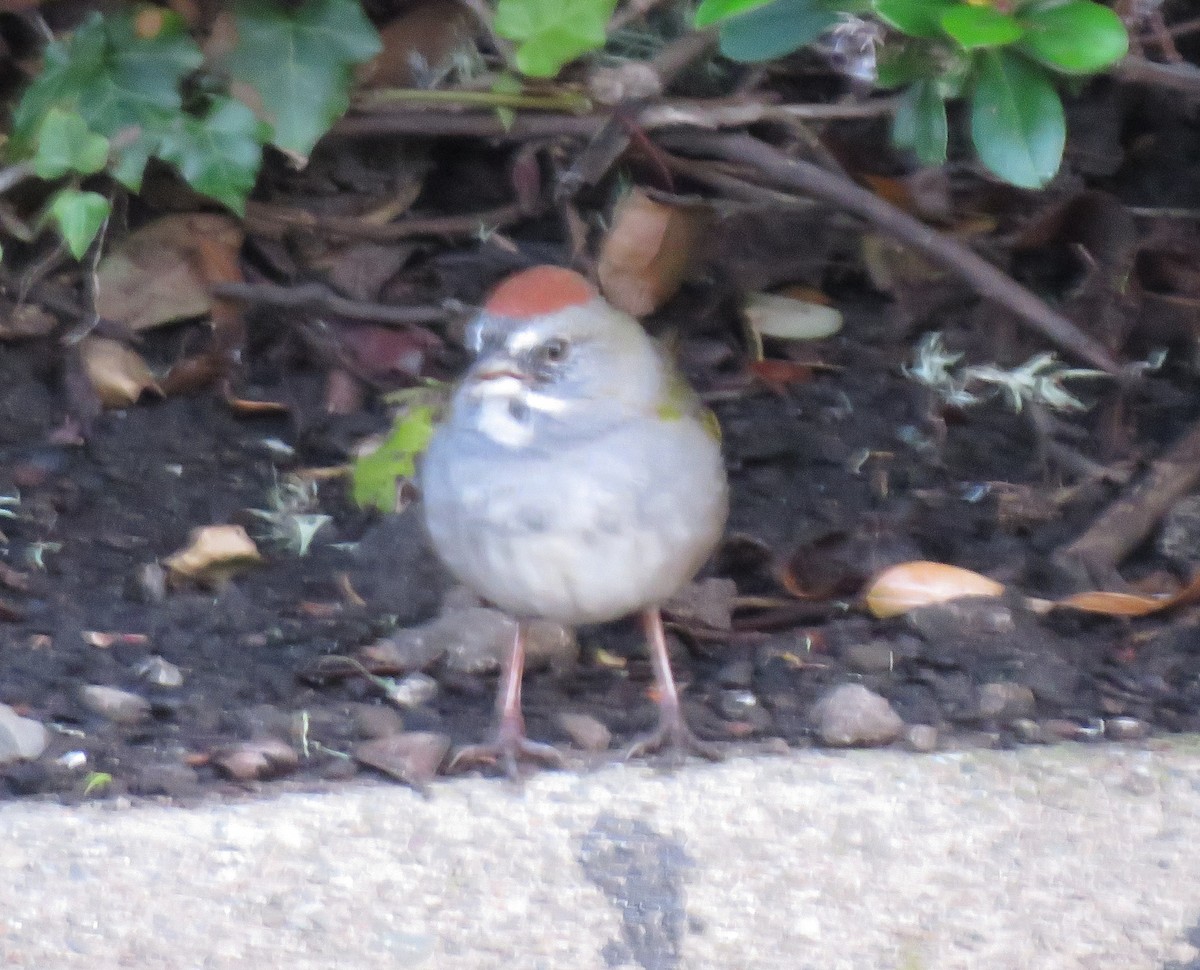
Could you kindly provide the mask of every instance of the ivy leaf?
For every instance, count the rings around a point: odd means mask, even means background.
[[[107,198],[97,193],[69,188],[60,191],[51,199],[45,215],[55,224],[73,256],[78,260],[83,258],[92,242],[110,214],[111,204]]]
[[[374,507],[386,512],[394,511],[396,503],[396,482],[398,478],[412,478],[415,474],[415,458],[426,449],[433,432],[434,409],[426,404],[413,408],[398,421],[389,437],[377,450],[358,459],[354,464],[352,472],[352,492],[355,502],[361,507]]]
[[[187,34],[183,20],[171,11],[149,8],[138,14],[124,12],[107,17],[93,13],[67,38],[50,42],[46,47],[43,70],[27,88],[14,113],[10,151],[17,157],[38,154],[41,130],[53,109],[77,113],[90,131],[119,142],[120,147],[109,146],[114,175],[125,185],[137,190],[148,158],[155,153],[159,137],[181,110],[180,82],[203,62],[201,52]]]
[[[770,60],[790,53],[809,43],[839,22],[839,16],[825,9],[814,0],[773,0],[771,2],[723,21],[719,27],[720,49],[725,56],[738,62],[756,62]]]
[[[516,66],[522,73],[534,77],[554,77],[562,66],[589,51],[602,47],[606,40],[606,28],[616,5],[616,0],[498,0],[494,28],[499,35],[517,43]]]
[[[36,153],[33,160],[34,173],[40,178],[48,180],[57,179],[72,171],[87,175],[100,171],[107,162],[109,146],[108,139],[89,130],[87,124],[77,112],[55,107],[49,111],[38,131]]]
[[[945,103],[934,80],[927,78],[915,82],[907,88],[901,97],[893,121],[892,136],[897,147],[912,149],[922,163],[928,165],[941,165],[947,160],[948,126]]]
[[[278,5],[270,0],[242,0],[233,7],[238,39],[227,63],[234,79],[253,88],[261,104],[260,116],[272,126],[271,141],[283,150],[305,159],[317,141],[348,108],[353,66],[368,60],[382,49],[378,34],[366,18],[357,0],[307,0],[298,6]]]
[[[956,0],[876,0],[874,7],[876,13],[884,22],[907,35],[926,38],[935,38],[943,36],[941,16],[948,8],[956,4]]]
[[[965,49],[969,50],[1002,46],[1010,44],[1021,38],[1023,31],[1021,24],[1012,16],[990,6],[972,6],[964,4],[951,7],[942,12],[940,19],[942,29]]]
[[[1128,34],[1120,18],[1110,9],[1088,0],[1072,0],[1061,5],[1036,10],[1023,19],[1026,30],[1021,48],[1030,56],[1052,68],[1073,74],[1089,74],[1103,69],[1121,60],[1128,51]]]
[[[971,129],[973,142],[981,160],[987,168],[1010,183],[1024,188],[1042,188],[1054,177],[1060,164],[1065,140],[1065,117],[1060,97],[1043,69],[1005,51],[987,51],[980,55],[979,68],[971,98]]]
[[[143,19],[126,12],[106,17],[96,13],[88,17],[70,37],[47,44],[43,70],[27,89],[13,116],[13,150],[17,155],[32,153],[35,136],[52,107],[77,112],[90,130],[110,138],[127,129],[161,130],[181,108],[179,87],[183,78],[202,64],[201,52],[187,34],[182,18],[168,11],[158,11],[151,30]]]
[[[207,114],[202,117],[181,114],[172,129],[163,136],[158,155],[174,165],[192,187],[222,203],[240,215],[244,214],[245,200],[255,183],[262,156],[261,147],[269,135],[269,126],[257,119],[252,111],[239,101],[223,97],[215,98]]]

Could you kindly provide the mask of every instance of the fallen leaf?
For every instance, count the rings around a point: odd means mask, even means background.
[[[886,569],[870,583],[864,597],[867,608],[877,618],[895,617],[918,607],[945,602],[965,596],[1000,596],[1004,591],[1003,585],[978,573],[960,567],[929,561],[910,561]]]
[[[790,341],[801,340],[815,340],[827,338],[840,330],[843,322],[842,314],[834,308],[818,302],[775,293],[754,293],[749,296],[743,311],[747,324],[761,337]]]
[[[206,586],[220,586],[234,575],[262,561],[262,557],[253,541],[241,525],[214,525],[195,529],[191,532],[188,545],[166,559],[164,563],[173,579],[190,581]]]
[[[429,0],[408,7],[403,13],[381,27],[379,33],[382,48],[376,56],[358,68],[357,75],[365,87],[433,88],[453,69],[456,60],[469,52],[474,44],[474,21],[466,7],[452,0]]]
[[[1071,609],[1110,616],[1134,617],[1147,615],[1160,610],[1171,604],[1172,597],[1154,597],[1145,595],[1102,591],[1090,591],[1073,595],[1052,603],[1054,607]]]
[[[451,747],[450,739],[446,735],[430,732],[406,732],[366,741],[354,747],[352,754],[354,758],[361,763],[380,771],[419,790],[423,789],[436,775]]]
[[[209,289],[215,249],[224,253],[223,263],[235,262],[244,234],[236,221],[220,215],[192,213],[167,216],[150,223],[133,233],[119,244],[101,261],[96,274],[96,311],[101,317],[121,323],[135,332],[178,320],[207,315],[214,304]]]
[[[150,391],[161,396],[161,388],[141,356],[126,344],[107,338],[91,336],[81,342],[79,352],[85,375],[102,404],[109,408],[122,408],[136,403],[144,392]]]
[[[601,246],[598,273],[601,290],[610,303],[636,317],[645,316],[661,306],[679,289],[706,221],[707,211],[697,206],[683,206],[655,201],[640,189],[634,189],[616,207],[610,228]]]

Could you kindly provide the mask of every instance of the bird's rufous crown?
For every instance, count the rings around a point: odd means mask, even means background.
[[[485,305],[486,312],[499,316],[526,318],[554,313],[570,307],[585,305],[597,295],[595,288],[578,272],[552,265],[539,265],[519,272],[501,282],[491,293]]]

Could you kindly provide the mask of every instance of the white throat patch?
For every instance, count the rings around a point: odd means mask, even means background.
[[[561,414],[571,406],[568,401],[534,391],[518,378],[506,376],[481,381],[470,389],[470,394],[479,401],[479,431],[498,443],[513,448],[526,446],[533,440],[534,428],[532,419],[534,412],[554,415]]]

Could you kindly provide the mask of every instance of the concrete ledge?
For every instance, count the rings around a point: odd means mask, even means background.
[[[45,970],[110,967],[232,970],[414,967],[522,970],[661,970],[1029,968],[1200,968],[1191,939],[1200,921],[1200,744],[1185,737],[1146,749],[1077,746],[926,756],[891,752],[803,753],[690,766],[671,775],[621,765],[586,775],[542,773],[519,789],[505,782],[469,779],[437,784],[431,799],[383,785],[191,809],[89,805],[75,810],[26,802],[0,806],[0,966]]]

